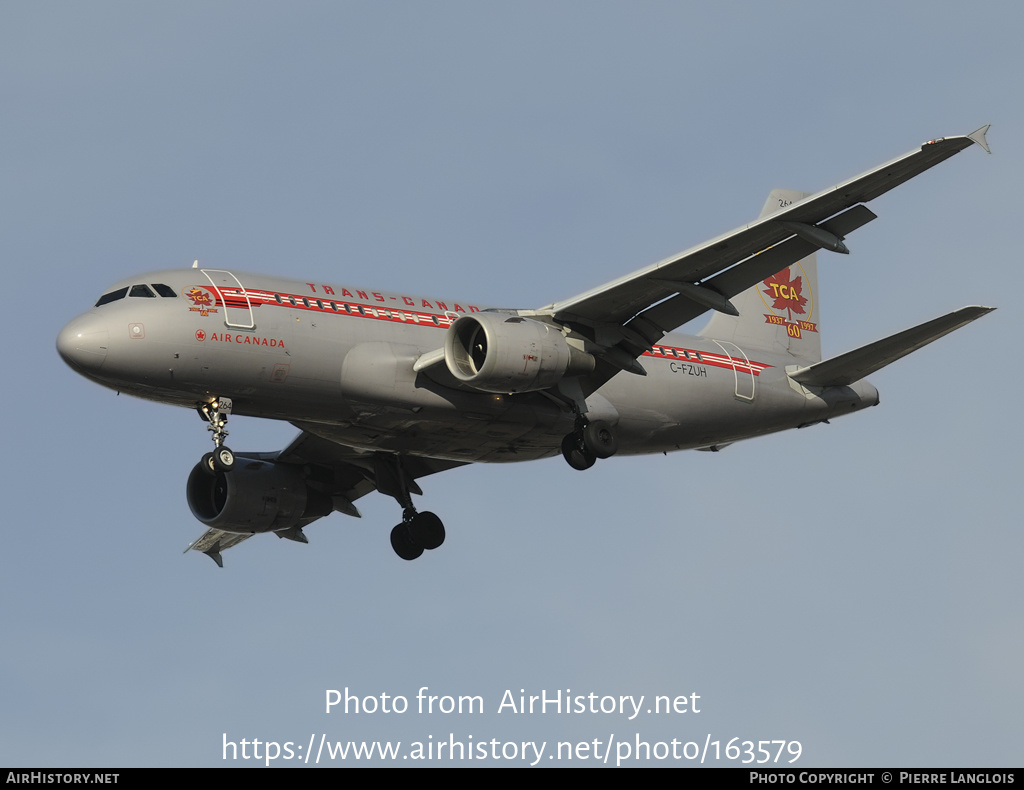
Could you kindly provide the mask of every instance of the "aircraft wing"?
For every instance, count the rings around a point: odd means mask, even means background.
[[[568,325],[596,343],[599,358],[605,363],[587,383],[591,392],[622,368],[643,374],[636,358],[673,329],[710,309],[737,314],[728,299],[821,248],[846,254],[843,237],[876,217],[864,204],[976,143],[989,152],[985,126],[968,135],[930,140],[918,149],[847,181],[781,208],[776,212],[646,268],[572,298],[536,310],[520,313]]]
[[[361,516],[351,502],[375,490],[386,495],[394,496],[398,486],[397,476],[404,476],[411,492],[418,495],[423,494],[414,480],[466,464],[458,461],[403,455],[398,469],[394,467],[396,456],[390,453],[376,453],[359,450],[345,445],[331,438],[331,426],[311,423],[293,423],[303,431],[291,444],[272,459],[277,463],[309,465],[321,474],[329,473],[332,480],[322,482],[325,492],[335,498],[335,509],[357,517]],[[350,508],[341,499],[349,503]]]
[[[413,456],[396,456],[392,454],[365,452],[336,442],[324,435],[317,435],[306,428],[322,433],[330,431],[330,426],[295,424],[304,430],[284,450],[277,452],[238,452],[239,463],[246,458],[308,468],[307,486],[330,498],[333,509],[355,517],[361,516],[353,501],[376,490],[385,495],[398,496],[403,489],[402,480],[410,493],[422,495],[416,479],[466,464],[462,462]],[[185,551],[196,550],[206,554],[223,568],[221,552],[239,544],[254,533],[237,533],[211,528],[188,546]],[[322,516],[314,516],[304,520],[298,527],[276,533],[280,536],[306,543],[302,528]]]
[[[236,545],[249,538],[251,534],[232,533],[210,528],[186,548],[185,553],[192,549],[209,555],[220,567],[224,567],[220,552]]]

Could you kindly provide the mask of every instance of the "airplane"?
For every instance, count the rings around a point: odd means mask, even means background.
[[[407,561],[442,546],[446,534],[442,519],[413,505],[423,477],[474,462],[516,462],[562,455],[573,469],[584,470],[611,456],[662,453],[688,449],[716,451],[739,440],[819,423],[878,404],[878,392],[864,377],[993,310],[971,305],[833,358],[822,361],[816,251],[848,254],[845,237],[877,217],[864,204],[976,143],[990,154],[985,126],[968,135],[929,140],[916,150],[815,195],[783,189],[771,191],[758,220],[583,294],[535,309],[490,308],[471,301],[360,289],[346,283],[309,282],[212,268],[178,268],[133,276],[111,285],[91,309],[66,324],[57,337],[57,351],[73,370],[107,388],[163,403],[197,409],[215,448],[202,456],[187,478],[187,504],[207,531],[185,549],[205,553],[223,568],[222,553],[257,532],[306,543],[305,526],[334,512],[360,517],[355,501],[374,490],[397,500],[403,519],[391,530],[392,549]],[[234,453],[225,443],[230,414],[290,421],[301,432],[283,451]],[[709,311],[711,319],[696,336],[673,334],[673,330]]]

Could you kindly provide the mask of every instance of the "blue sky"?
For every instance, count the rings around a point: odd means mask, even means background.
[[[1015,340],[1021,337],[1018,211],[1022,156],[1020,10],[999,1],[971,13],[954,3],[583,3],[5,3],[0,10],[0,244],[7,281],[4,518],[0,613],[6,644],[0,660],[0,764],[220,766],[223,738],[289,741],[447,738],[591,741],[595,738],[800,740],[800,766],[1019,765],[1024,653],[1018,470],[1021,433],[1012,398],[1022,385]],[[379,495],[360,500],[361,521],[335,515],[309,528],[309,546],[258,536],[226,555],[226,569],[181,550],[202,531],[185,504],[184,480],[209,441],[194,413],[118,396],[74,375],[53,351],[56,332],[113,282],[141,270],[204,264],[527,308],[568,297],[754,219],[772,187],[821,190],[938,136],[967,133],[987,122],[994,155],[972,149],[870,204],[880,219],[850,237],[851,256],[820,256],[823,349],[833,355],[966,304],[995,304],[999,311],[872,377],[883,404],[865,414],[708,453],[610,460],[581,475],[558,459],[524,465],[468,467],[426,480],[420,505],[443,516],[450,538],[424,562],[397,561],[386,540],[399,508]],[[496,713],[505,689],[606,695],[701,695],[701,714],[639,717]],[[437,694],[483,696],[487,711],[470,716],[324,714],[325,689],[414,697],[422,685]],[[277,450],[296,433],[289,425],[233,419],[233,448]]]

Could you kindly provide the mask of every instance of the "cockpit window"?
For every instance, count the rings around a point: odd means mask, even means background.
[[[127,295],[128,289],[129,288],[126,287],[106,293],[100,297],[95,306],[98,307],[123,298]]]
[[[155,298],[155,294],[153,292],[147,285],[142,284],[132,285],[129,295],[131,297],[138,297]]]
[[[161,297],[175,298],[177,295],[175,291],[166,284],[157,283],[152,286]]]

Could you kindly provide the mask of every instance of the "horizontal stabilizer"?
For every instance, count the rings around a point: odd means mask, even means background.
[[[821,387],[849,385],[990,312],[996,308],[980,306],[968,306],[904,331],[833,358],[799,369],[789,375],[803,385]]]

